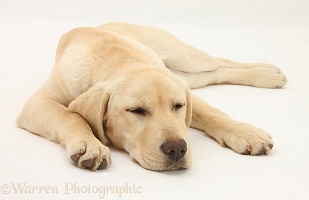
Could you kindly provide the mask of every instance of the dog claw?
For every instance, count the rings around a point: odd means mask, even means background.
[[[108,164],[106,159],[103,159],[103,160],[100,165],[99,165],[97,169],[99,170],[106,169]]]
[[[81,162],[82,166],[83,166],[88,169],[92,169],[93,165],[94,167],[95,162],[95,158],[91,158],[93,159],[88,159]]]
[[[269,144],[268,147],[269,145],[270,151],[273,147],[273,144]]]
[[[244,155],[249,155],[251,153],[247,150],[246,150],[240,154]]]
[[[259,150],[259,152],[255,155],[260,155],[265,154],[265,150],[263,149]]]
[[[75,162],[76,163],[78,163],[78,160],[81,159],[79,158],[85,154],[83,153],[79,153],[75,154],[71,156],[71,160]]]
[[[223,140],[222,140],[219,142],[221,146],[225,148],[226,146],[227,148],[227,145],[225,141]]]
[[[248,146],[250,145],[246,146],[246,150],[240,154],[244,155],[249,155],[251,150],[250,146]]]

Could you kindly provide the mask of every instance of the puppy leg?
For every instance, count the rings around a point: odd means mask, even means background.
[[[222,146],[226,147],[227,146],[236,152],[242,154],[249,154],[253,155],[268,154],[273,146],[273,142],[270,135],[263,130],[248,124],[240,122],[234,120],[224,113],[213,107],[209,105],[201,99],[194,95],[192,95],[192,121],[190,126],[197,129],[202,130],[219,142]]]
[[[250,68],[227,68],[221,67],[213,71],[206,72],[191,73],[180,71],[175,70],[171,70],[175,75],[187,82],[190,88],[198,88],[203,87],[208,85],[221,84],[232,84],[252,86],[256,87],[269,88],[281,88],[286,84],[287,80],[283,72],[279,69],[275,67],[264,67],[261,65],[256,67]]]
[[[75,113],[69,112],[67,107],[66,107],[54,100],[42,91],[40,91],[29,99],[18,118],[17,123],[19,127],[39,135],[50,140],[52,140],[61,144],[66,148],[68,155],[79,167],[93,170],[106,168],[111,163],[109,149],[105,146],[94,136],[88,123],[79,114]]]
[[[274,65],[259,63],[242,63],[213,57],[185,43],[166,31],[152,26],[144,26],[122,23],[110,23],[98,28],[106,28],[130,37],[142,43],[155,51],[169,69],[182,79],[188,82],[189,86],[192,88],[197,88],[212,84],[235,84],[269,88],[279,88],[284,86],[287,81],[283,72]]]
[[[273,65],[261,63],[242,63],[219,58],[214,58],[203,52],[187,45],[183,45],[179,42],[178,52],[183,51],[178,55],[172,55],[166,64],[174,74],[187,82],[191,88],[196,88],[203,87],[207,85],[218,84],[230,84],[245,85],[266,88],[281,88],[286,84],[287,80],[285,75],[280,69]]]

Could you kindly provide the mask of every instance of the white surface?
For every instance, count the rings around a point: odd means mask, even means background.
[[[2,0],[0,8],[0,95],[0,115],[1,119],[0,160],[0,199],[100,199],[97,189],[103,186],[113,186],[120,187],[129,184],[132,194],[123,194],[121,199],[247,199],[308,199],[309,177],[308,145],[309,137],[308,131],[309,99],[309,67],[309,4],[307,0],[217,0],[183,1],[178,0],[142,1],[116,0],[94,1],[70,0],[34,1]],[[159,26],[168,30],[183,40],[213,55],[241,61],[252,62],[264,61],[278,65],[286,74],[289,81],[285,88],[279,90],[255,88],[240,86],[212,86],[193,91],[210,103],[226,112],[234,118],[251,123],[268,131],[274,137],[275,145],[270,155],[253,157],[240,155],[222,147],[196,130],[189,130],[194,162],[192,168],[183,171],[163,172],[147,171],[131,160],[127,153],[112,148],[112,166],[106,170],[94,172],[78,169],[67,159],[65,151],[61,146],[15,127],[15,119],[25,102],[41,85],[48,77],[53,65],[56,46],[61,35],[72,28],[83,26],[96,26],[111,21],[122,21]],[[66,192],[65,187],[75,183],[86,194],[78,194],[78,190]],[[109,192],[103,199],[118,199],[120,195]],[[22,194],[13,188],[27,184]],[[41,187],[52,187],[49,192]],[[33,188],[33,193],[27,194],[29,188]]]

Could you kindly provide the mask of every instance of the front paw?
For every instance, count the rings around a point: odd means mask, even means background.
[[[269,154],[271,149],[272,149],[274,144],[271,137],[268,133],[263,130],[248,124],[243,123],[239,123],[239,124],[230,125],[232,126],[226,130],[224,134],[221,135],[221,137],[215,139],[224,147],[228,146],[229,147],[236,152],[241,154],[248,155],[256,155]]]
[[[76,163],[80,168],[84,168],[92,170],[92,171],[104,169],[108,167],[111,163],[110,152],[109,148],[103,145],[100,141],[95,138],[90,138],[88,139],[83,139],[76,142],[72,142],[72,144],[67,147],[68,154],[72,161]]]

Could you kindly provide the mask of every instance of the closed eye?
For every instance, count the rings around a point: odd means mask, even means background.
[[[137,108],[130,108],[125,110],[128,112],[130,112],[134,114],[141,115],[146,115],[147,111],[146,109],[139,107],[135,107]]]
[[[173,105],[173,110],[177,111],[178,110],[182,108],[185,104],[179,103],[177,103]]]

